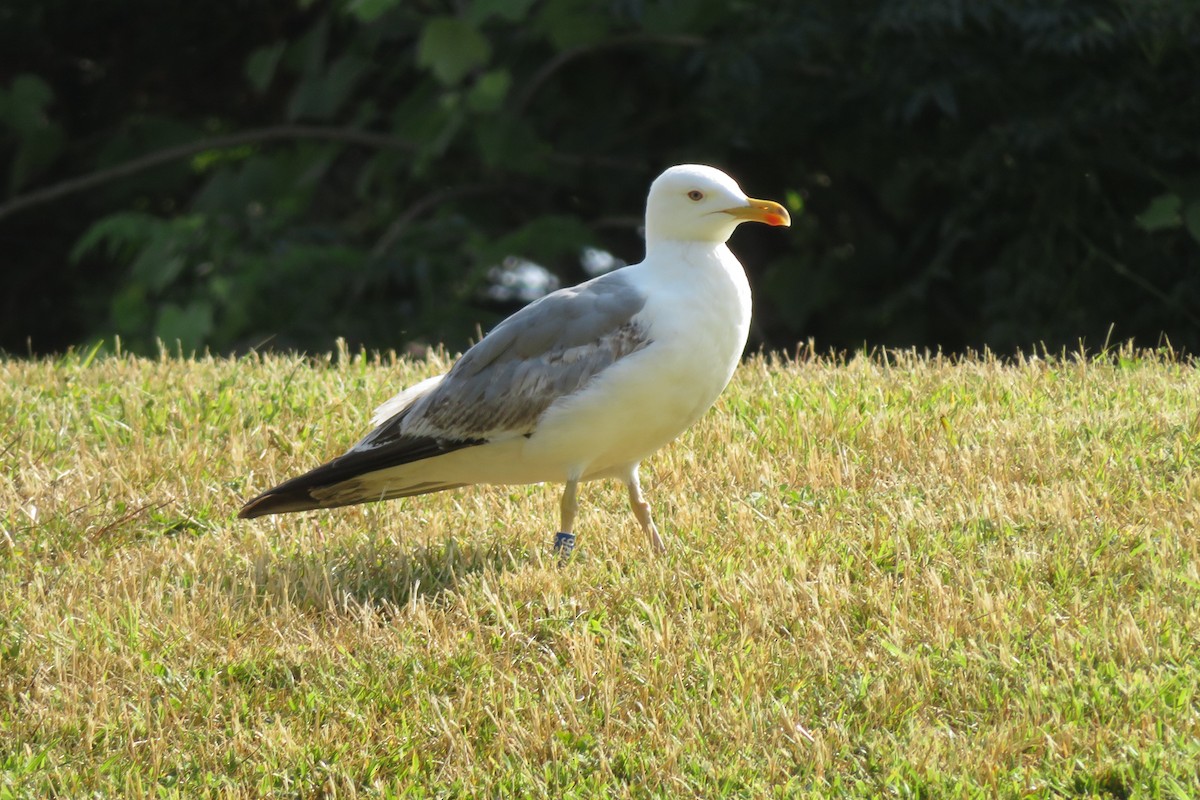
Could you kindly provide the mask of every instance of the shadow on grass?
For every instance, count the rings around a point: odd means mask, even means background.
[[[313,550],[294,550],[289,553],[264,554],[257,560],[252,590],[258,602],[277,603],[301,610],[341,614],[352,613],[365,607],[386,614],[392,614],[415,599],[428,599],[438,602],[454,591],[461,581],[476,574],[505,571],[529,562],[534,557],[530,552],[496,546],[460,545],[455,539],[449,538],[439,544],[406,548],[391,542],[365,541]]]

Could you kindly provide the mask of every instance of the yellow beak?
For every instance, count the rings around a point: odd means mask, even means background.
[[[790,226],[790,216],[786,208],[775,201],[747,198],[748,205],[725,209],[724,212],[741,220],[760,222],[773,226]]]

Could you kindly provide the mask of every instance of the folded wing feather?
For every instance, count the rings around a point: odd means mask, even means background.
[[[532,433],[543,413],[557,400],[582,390],[591,379],[618,360],[651,344],[647,331],[637,318],[646,298],[617,271],[539,299],[503,322],[460,358],[446,375],[433,377],[403,391],[377,409],[372,421],[378,426],[342,456],[282,484],[247,502],[238,516],[245,517],[357,503],[443,490],[464,484],[415,480],[403,485],[362,479],[365,475],[457,451]]]

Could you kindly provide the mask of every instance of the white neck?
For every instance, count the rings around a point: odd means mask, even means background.
[[[685,271],[692,268],[687,265],[703,254],[708,256],[715,255],[721,260],[732,255],[724,241],[705,241],[663,238],[647,239],[645,260],[654,262],[664,267],[672,267]]]
[[[648,250],[656,244],[669,242],[708,245],[717,245],[727,243],[740,221],[730,217],[726,224],[715,226],[701,232],[692,231],[681,236],[662,232],[649,215],[646,221],[645,237]]]

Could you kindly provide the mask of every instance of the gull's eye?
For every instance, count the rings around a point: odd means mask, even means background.
[[[704,193],[698,190],[692,189],[694,190],[689,191],[687,195],[689,199],[696,202],[701,201],[704,197]]]

